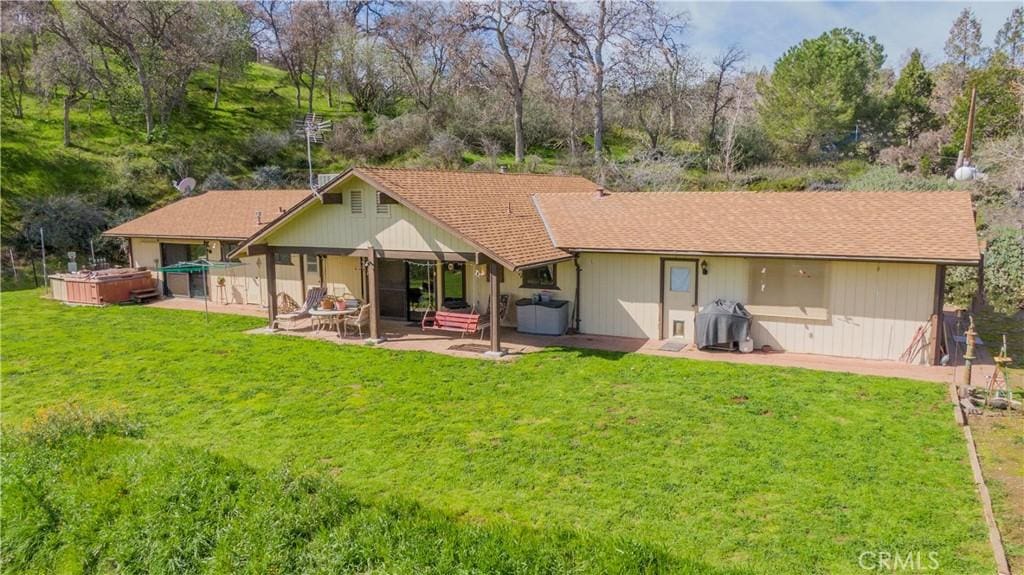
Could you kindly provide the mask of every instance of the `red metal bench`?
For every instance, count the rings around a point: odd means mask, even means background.
[[[483,330],[489,325],[486,321],[482,323],[480,314],[442,311],[429,311],[424,314],[421,324],[422,330],[434,330],[460,333],[460,337],[472,333],[480,332],[482,337]]]

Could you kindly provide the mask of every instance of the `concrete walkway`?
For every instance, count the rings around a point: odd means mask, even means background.
[[[639,353],[658,356],[784,367],[795,367],[832,372],[845,372],[866,375],[907,378],[949,384],[955,376],[962,376],[963,367],[914,365],[893,361],[872,360],[781,352],[755,352],[747,354],[719,351],[698,351],[692,345],[678,352],[660,350],[664,341],[578,334],[555,337],[520,334],[512,328],[502,328],[502,348],[508,353],[502,360],[506,361],[551,347],[559,347],[622,353]],[[386,340],[376,345],[384,349],[426,351],[461,357],[483,358],[482,352],[488,350],[488,340],[475,337],[460,338],[456,335],[421,330],[418,325],[405,322],[383,320],[381,327]],[[365,338],[352,335],[344,339],[334,330],[315,331],[308,320],[301,320],[288,330],[277,330],[273,335],[310,338],[346,345],[366,345]],[[209,303],[209,312],[264,317],[266,310],[257,306],[240,304],[228,305]],[[170,298],[148,304],[157,308],[204,311],[203,301],[198,299]],[[981,346],[978,359],[972,372],[976,385],[991,373],[991,361]],[[249,332],[255,334],[269,334],[263,327]]]

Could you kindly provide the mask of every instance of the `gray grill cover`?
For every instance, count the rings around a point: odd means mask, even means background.
[[[696,316],[696,342],[699,349],[716,345],[729,344],[745,340],[749,335],[751,315],[740,302],[729,300],[718,299],[703,308]]]

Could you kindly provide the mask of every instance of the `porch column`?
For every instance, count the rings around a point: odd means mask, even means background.
[[[383,339],[380,335],[380,300],[378,286],[376,250],[372,247],[368,250],[367,263],[368,296],[367,298],[371,305],[370,323],[369,328],[370,336],[370,340],[374,342],[382,341]]]
[[[435,274],[435,301],[436,305],[435,308],[438,312],[442,309],[444,301],[443,290],[444,272],[446,263],[442,261],[436,262],[434,270]]]
[[[488,264],[490,287],[489,307],[491,331],[490,334],[490,348],[486,355],[500,357],[504,355],[500,346],[500,316],[499,311],[500,289],[500,280],[498,264],[492,261]]]
[[[935,272],[935,284],[933,317],[936,321],[931,328],[932,332],[927,361],[928,365],[939,365],[941,361],[941,347],[944,336],[944,320],[943,316],[944,298],[944,291],[946,272],[946,266],[938,265]]]
[[[267,246],[264,254],[266,270],[267,301],[268,317],[268,329],[272,330],[275,328],[274,319],[277,314],[276,291],[276,268],[274,250],[272,246]]]

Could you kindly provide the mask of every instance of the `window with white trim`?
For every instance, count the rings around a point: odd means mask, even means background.
[[[319,257],[314,255],[310,256],[306,256],[305,260],[306,272],[308,274],[319,275]]]

